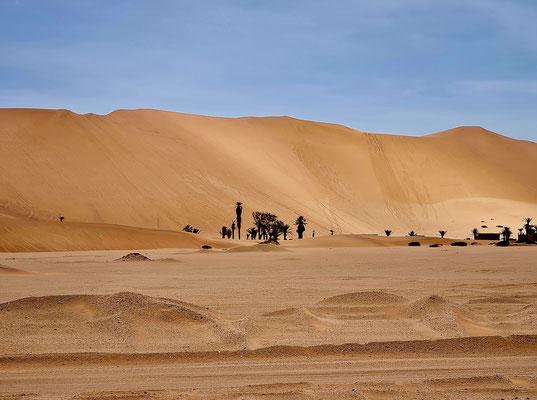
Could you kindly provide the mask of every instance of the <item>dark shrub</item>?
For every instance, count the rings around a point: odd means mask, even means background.
[[[438,247],[441,245],[437,244],[433,244],[429,245],[429,247]]]
[[[408,246],[419,246],[421,245],[420,242],[410,242],[409,241]]]
[[[501,242],[497,242],[496,245],[497,246],[504,247],[509,246],[509,242],[507,241],[499,241]]]
[[[212,246],[208,245],[203,245],[202,248],[205,249],[212,249]]]
[[[451,243],[451,246],[467,246],[467,243],[465,242],[459,241],[461,242],[455,242]]]

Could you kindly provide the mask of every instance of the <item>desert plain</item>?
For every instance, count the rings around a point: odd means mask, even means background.
[[[126,251],[100,251],[2,254],[0,313],[0,392],[3,399],[50,399],[63,398],[104,399],[154,398],[161,399],[356,398],[360,399],[431,398],[469,399],[534,398],[537,394],[537,277],[535,271],[535,247],[501,248],[490,246],[449,247],[297,247],[284,245],[266,250],[253,246],[247,251],[169,249],[140,251],[151,260],[118,261]],[[335,245],[342,237],[329,237]]]
[[[537,399],[537,246],[527,243],[501,247],[470,237],[472,228],[491,233],[510,225],[515,234],[524,217],[537,217],[537,182],[534,172],[520,164],[537,156],[537,144],[507,138],[477,127],[464,127],[419,138],[366,133],[339,126],[287,118],[213,118],[149,110],[119,111],[104,116],[57,110],[0,109],[0,399]],[[272,211],[293,227],[292,238],[269,244],[244,239],[253,211]],[[243,239],[221,239],[219,229],[232,223],[236,201],[244,202]],[[307,217],[306,239],[297,240],[292,223],[299,214]],[[179,231],[186,223],[202,229],[200,235]],[[468,246],[450,246],[454,241],[464,241]],[[438,229],[449,231],[444,239],[438,235]],[[422,246],[408,247],[410,241],[419,241]],[[394,230],[389,238],[383,234],[385,228]],[[414,229],[420,236],[407,236]]]

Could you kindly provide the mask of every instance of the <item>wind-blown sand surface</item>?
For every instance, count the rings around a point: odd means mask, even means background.
[[[289,242],[281,246],[267,245],[282,251],[238,251],[173,249],[140,250],[148,261],[118,261],[126,251],[97,251],[0,254],[0,263],[5,270],[32,271],[32,274],[2,274],[0,285],[0,398],[167,399],[253,399],[264,398],[365,399],[426,398],[465,399],[535,398],[537,394],[537,247],[498,248],[494,246],[440,247],[334,247],[304,248]],[[351,238],[333,236],[326,240],[347,243]]]

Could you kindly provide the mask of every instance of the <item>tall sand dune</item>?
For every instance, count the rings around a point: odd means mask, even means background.
[[[419,233],[433,235],[439,229],[447,229],[450,237],[467,237],[470,229],[483,224],[521,226],[523,216],[537,216],[537,174],[525,162],[537,159],[537,144],[508,138],[477,127],[462,127],[423,137],[415,137],[365,133],[337,125],[299,120],[287,117],[253,118],[216,118],[152,110],[121,110],[106,115],[78,114],[64,110],[0,109],[0,216],[6,217],[2,224],[9,224],[10,219],[52,221],[63,215],[66,221],[125,225],[148,228],[178,229],[188,223],[199,228],[204,232],[214,234],[234,219],[234,201],[243,201],[245,208],[243,226],[251,225],[251,210],[270,210],[291,224],[298,215],[304,215],[309,221],[307,235],[314,229],[323,236],[332,228],[338,233],[379,233],[388,228],[400,237],[412,229]]]

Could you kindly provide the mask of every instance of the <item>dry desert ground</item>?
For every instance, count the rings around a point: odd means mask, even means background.
[[[483,245],[463,247],[442,246],[438,248],[397,246],[350,247],[354,237],[336,236],[321,240],[315,247],[312,239],[299,246],[297,242],[210,250],[186,249],[140,250],[149,260],[117,261],[128,252],[119,250],[70,252],[6,253],[0,254],[0,398],[5,399],[452,399],[537,399],[537,246],[501,248]]]

